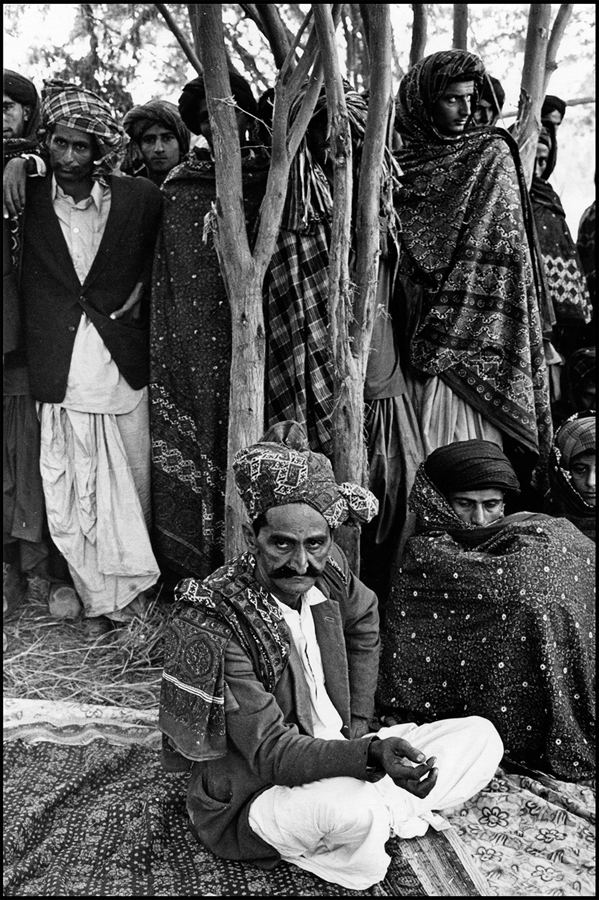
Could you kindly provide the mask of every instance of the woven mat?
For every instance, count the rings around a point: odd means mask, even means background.
[[[44,740],[32,743],[13,736],[4,743],[4,896],[370,896],[477,896],[490,894],[465,854],[454,829],[407,841],[390,840],[387,848],[393,858],[386,880],[366,891],[351,891],[329,883],[284,862],[269,873],[252,865],[219,860],[198,844],[189,829],[185,806],[186,775],[162,772],[159,753],[154,747],[117,745],[98,738],[84,745],[54,743]]]

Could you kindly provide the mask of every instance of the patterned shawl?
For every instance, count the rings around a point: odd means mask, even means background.
[[[462,50],[430,55],[415,66],[401,82],[396,103],[396,124],[405,146],[395,153],[403,174],[395,200],[402,230],[403,264],[412,279],[424,287],[423,306],[411,346],[411,364],[420,372],[441,377],[450,387],[500,429],[545,461],[549,452],[552,431],[547,373],[543,350],[540,308],[543,290],[536,259],[528,195],[521,173],[516,145],[507,132],[496,128],[481,128],[454,136],[442,136],[431,120],[431,105],[457,75],[479,82],[484,72],[481,61]]]
[[[420,467],[409,500],[417,519],[417,534],[407,540],[404,562],[395,579],[389,599],[377,698],[380,708],[391,710],[406,721],[432,721],[444,717],[480,715],[492,720],[502,737],[507,758],[571,781],[595,775],[595,673],[595,546],[568,521],[532,513],[516,513],[489,527],[477,528],[463,524]]]
[[[202,761],[226,756],[225,697],[225,652],[228,641],[234,636],[251,658],[257,660],[257,672],[267,691],[273,691],[288,660],[290,639],[282,614],[268,592],[254,579],[254,558],[247,552],[202,582],[187,578],[176,588],[180,604],[168,627],[165,638],[165,659],[160,704],[159,727],[179,752],[189,759]]]
[[[596,450],[596,411],[583,411],[572,416],[564,422],[556,432],[552,447],[549,464],[549,478],[548,511],[553,515],[566,517],[590,539],[596,540],[596,531],[597,509],[587,503],[574,487],[569,469],[569,462],[573,455],[588,450]],[[574,446],[569,440],[572,423],[583,423],[587,426],[582,433],[582,440],[578,440]]]

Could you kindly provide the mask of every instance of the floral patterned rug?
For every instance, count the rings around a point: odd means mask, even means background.
[[[574,785],[504,765],[488,786],[468,803],[444,813],[453,827],[408,841],[393,840],[386,846],[393,860],[385,880],[367,891],[350,891],[323,881],[284,862],[270,873],[251,865],[219,860],[199,845],[189,829],[185,808],[186,775],[165,774],[160,765],[160,736],[156,727],[156,711],[7,699],[4,709],[4,896],[378,896],[595,896],[595,790],[589,785]]]

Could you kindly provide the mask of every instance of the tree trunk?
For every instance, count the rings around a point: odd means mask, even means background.
[[[423,58],[427,39],[428,4],[422,3],[411,4],[413,12],[413,23],[409,62],[410,69]]]
[[[468,40],[467,36],[468,28],[468,4],[453,4],[453,48],[464,50],[468,50]]]
[[[551,14],[551,4],[531,4],[530,8],[517,119],[515,125],[514,136],[518,144],[527,186],[531,186],[534,170],[538,137],[540,130],[540,112],[545,91],[545,70]]]

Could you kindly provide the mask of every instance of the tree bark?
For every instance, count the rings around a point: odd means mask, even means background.
[[[517,118],[514,130],[514,136],[518,144],[527,186],[531,186],[534,170],[538,137],[540,130],[540,112],[545,91],[545,71],[551,14],[551,4],[531,4],[529,14],[523,69]]]
[[[468,50],[468,40],[467,36],[468,28],[468,4],[453,4],[453,48],[464,50]]]
[[[428,4],[422,3],[411,4],[413,12],[413,23],[409,62],[410,69],[423,58],[427,39],[428,8]]]
[[[234,109],[222,100],[231,96],[224,41],[221,4],[202,4],[197,6],[199,47],[203,62],[208,111],[212,128],[217,197],[212,218],[214,240],[231,308],[232,324],[232,356],[229,411],[228,447],[228,465],[225,502],[225,556],[227,560],[241,552],[245,545],[241,527],[246,515],[234,484],[232,462],[237,451],[258,441],[264,430],[265,343],[262,288],[265,274],[273,254],[282,216],[291,162],[313,112],[322,82],[322,76],[317,59],[318,47],[315,35],[310,35],[301,59],[292,72],[295,44],[291,47],[276,84],[273,120],[273,142],[270,168],[265,196],[261,208],[259,228],[253,255],[249,248],[242,201],[241,153]],[[308,77],[309,87],[293,126],[289,128],[289,112],[292,102]]]

